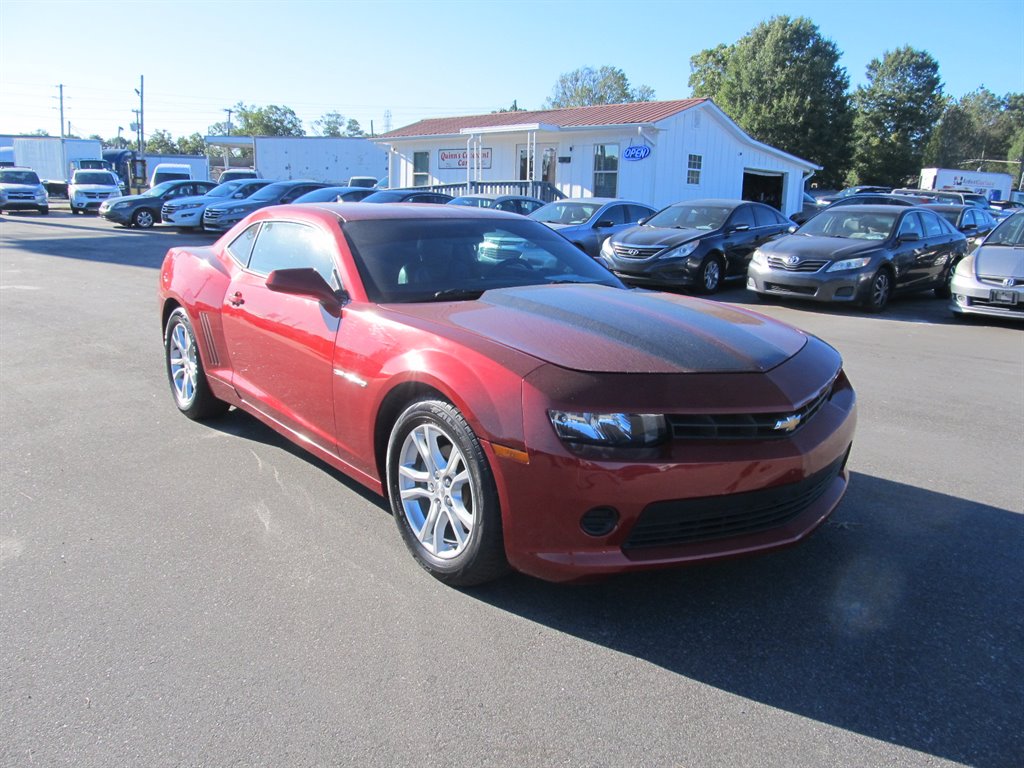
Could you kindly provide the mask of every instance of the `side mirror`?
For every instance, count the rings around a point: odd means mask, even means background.
[[[640,218],[637,222],[638,225],[643,225],[647,223],[649,217]]]
[[[267,278],[266,283],[268,290],[292,295],[303,296],[315,299],[332,315],[337,316],[340,312],[343,302],[348,296],[342,291],[335,292],[314,268],[298,268],[273,270]]]
[[[606,219],[604,220],[599,220],[594,224],[594,228],[606,228],[614,226],[614,221]]]
[[[244,199],[244,194],[240,192],[237,192],[232,195],[233,200],[234,199]]]
[[[918,241],[922,238],[918,233],[912,232],[901,233],[898,237],[898,242],[914,242]]]
[[[961,231],[965,232],[974,231],[978,229],[977,225],[972,223],[968,223],[961,226]]]
[[[790,225],[786,230],[787,232],[791,234],[796,232],[797,231],[799,227],[796,225]]]

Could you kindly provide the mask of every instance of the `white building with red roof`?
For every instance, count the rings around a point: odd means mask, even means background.
[[[659,207],[681,200],[701,198],[740,198],[768,202],[788,214],[801,210],[805,180],[821,167],[751,138],[709,99],[685,99],[427,119],[386,133],[374,139],[389,151],[389,182],[392,187],[451,186],[450,194],[461,193],[454,185],[494,186],[498,182],[534,182],[517,190],[571,197],[622,197]]]

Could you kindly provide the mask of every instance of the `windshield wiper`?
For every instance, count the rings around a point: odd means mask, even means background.
[[[486,289],[478,288],[450,288],[435,292],[433,295],[433,300],[475,300],[480,298]]]

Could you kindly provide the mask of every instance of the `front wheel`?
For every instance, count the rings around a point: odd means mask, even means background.
[[[697,286],[701,293],[710,294],[714,294],[720,289],[723,275],[723,270],[721,261],[713,255],[710,255],[705,258],[700,267],[697,282]]]
[[[387,452],[387,488],[393,515],[401,535],[417,562],[436,578],[452,586],[471,586],[495,579],[507,570],[498,499],[493,476],[479,441],[460,411],[451,404],[440,400],[421,400],[410,405],[397,420],[391,434]]]
[[[952,294],[951,286],[955,271],[959,260],[950,263],[949,267],[941,284],[934,288],[934,293],[937,298],[944,299],[950,298]]]
[[[151,228],[155,222],[155,216],[150,210],[142,208],[136,211],[132,218],[132,224],[137,227],[144,229]]]
[[[192,326],[185,310],[179,307],[172,312],[165,327],[164,344],[167,375],[177,407],[187,417],[194,420],[202,420],[223,414],[230,406],[214,396],[208,384]]]
[[[887,270],[883,269],[874,275],[870,284],[866,295],[864,299],[864,308],[868,311],[874,313],[879,313],[883,311],[888,303],[892,290],[892,279],[890,274]]]

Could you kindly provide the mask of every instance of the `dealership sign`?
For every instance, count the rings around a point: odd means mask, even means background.
[[[631,145],[624,150],[623,154],[623,158],[628,161],[638,161],[647,158],[651,153],[651,147],[644,145]]]
[[[467,149],[442,149],[438,151],[439,156],[438,169],[449,169],[468,168],[470,153]],[[485,169],[491,169],[492,148],[473,149],[473,166]]]

